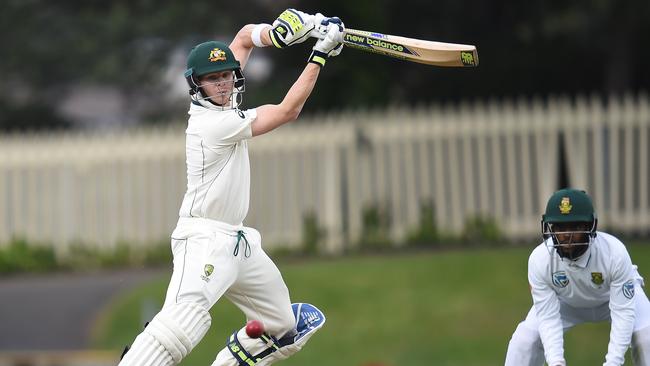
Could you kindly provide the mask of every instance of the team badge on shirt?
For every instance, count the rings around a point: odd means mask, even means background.
[[[635,288],[633,280],[630,280],[623,284],[622,290],[623,294],[626,298],[631,299],[634,297],[635,292]]]
[[[603,284],[604,281],[603,276],[601,272],[591,272],[591,280],[594,284],[599,285]]]
[[[209,282],[209,276],[213,273],[214,267],[212,264],[206,264],[204,267],[204,275],[201,276],[201,280],[202,279],[207,282]]]
[[[552,280],[553,284],[557,287],[563,288],[567,286],[569,284],[569,280],[567,276],[565,271],[557,271],[552,274]]]

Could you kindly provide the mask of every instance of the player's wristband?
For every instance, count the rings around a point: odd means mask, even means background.
[[[269,24],[261,23],[256,25],[253,29],[251,34],[251,38],[253,43],[256,47],[266,47],[267,45],[262,42],[261,37],[261,32],[267,27],[271,27],[271,25]]]
[[[328,56],[327,53],[321,52],[316,50],[312,50],[312,52],[309,57],[308,62],[310,63],[314,63],[322,67],[325,65]]]

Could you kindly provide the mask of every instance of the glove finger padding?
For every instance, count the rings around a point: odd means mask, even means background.
[[[308,62],[314,63],[322,67],[325,63],[328,57],[338,56],[341,53],[345,27],[342,21],[337,17],[322,17],[322,19],[316,27],[316,29],[318,40],[314,46],[309,58]],[[321,14],[317,14],[314,19],[320,19]]]
[[[343,47],[343,43],[342,43],[344,34],[343,34],[345,27],[343,23],[340,18],[336,17],[332,17],[328,18],[323,18],[318,29],[321,34],[323,35],[323,39],[330,37],[330,40],[336,40],[337,44],[330,49],[327,53],[329,57],[334,57],[340,54]],[[335,32],[330,30],[334,25],[338,26],[339,32]],[[335,35],[333,33],[340,33],[340,39],[339,34]]]
[[[272,28],[269,34],[274,45],[278,48],[284,48],[296,44],[304,42],[309,37],[309,33],[314,29],[315,25],[314,20],[317,17],[294,9],[286,9],[273,23]]]
[[[329,52],[328,57],[334,57],[339,55],[342,51],[343,47],[343,43],[339,43],[337,47],[336,47],[331,51]]]
[[[333,56],[340,55],[343,38],[343,28],[342,23],[328,22],[327,26],[323,25],[319,31],[323,34],[324,32],[324,38],[317,41],[313,49],[313,50],[318,52],[328,57]]]
[[[336,17],[324,17],[319,12],[314,18],[314,22],[316,30],[321,35],[317,38],[323,39],[327,34],[330,24],[335,24],[339,26],[339,29],[342,33],[345,29],[344,23],[342,22],[340,18]]]

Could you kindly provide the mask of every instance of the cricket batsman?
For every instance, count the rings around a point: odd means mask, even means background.
[[[286,9],[272,24],[245,25],[229,45],[213,40],[196,45],[189,54],[185,73],[191,99],[186,136],[187,189],[180,209],[178,223],[172,234],[173,272],[162,309],[136,338],[132,346],[123,356],[120,366],[158,366],[177,365],[201,341],[211,324],[210,309],[223,295],[245,313],[247,319],[261,322],[265,331],[259,338],[251,338],[243,328],[230,336],[212,366],[267,365],[295,354],[325,322],[325,315],[314,306],[306,303],[291,303],[288,289],[277,267],[262,249],[260,232],[242,224],[249,207],[250,176],[248,140],[296,119],[313,89],[320,72],[328,59],[339,54],[342,47],[344,26],[340,19],[308,14],[294,9]],[[323,38],[316,41],[301,74],[279,104],[269,104],[246,110],[239,109],[245,86],[243,70],[254,47],[286,47],[306,41],[313,29]],[[282,215],[282,207],[277,207],[278,214]]]
[[[633,362],[635,366],[650,366],[650,304],[643,289],[644,284],[623,243],[613,235],[597,231],[597,217],[590,198],[584,191],[573,189],[563,189],[551,195],[541,222],[544,242],[535,248],[529,258],[528,267],[528,278],[532,295],[533,305],[525,320],[518,325],[509,343],[505,362],[505,366],[542,366],[545,360],[549,366],[565,366],[563,333],[573,326],[587,322],[611,321],[611,328],[608,347],[603,366],[619,366],[624,364],[624,355],[630,346]]]

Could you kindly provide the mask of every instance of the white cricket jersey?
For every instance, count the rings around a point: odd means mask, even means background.
[[[258,116],[255,109],[243,111],[236,109],[221,111],[212,110],[192,103],[188,112],[190,116],[186,133],[187,189],[179,213],[179,217],[197,217],[206,218],[234,225],[241,225],[248,212],[250,193],[250,165],[246,140],[252,137],[251,123]]]
[[[552,238],[539,245],[530,255],[528,265],[528,275],[535,311],[540,322],[539,331],[544,347],[547,361],[549,365],[564,363],[563,336],[563,328],[560,316],[560,302],[576,308],[593,308],[609,302],[611,318],[611,328],[609,345],[605,365],[623,365],[624,355],[630,343],[635,320],[634,285],[637,280],[642,280],[631,260],[625,246],[615,237],[606,233],[598,232],[590,247],[578,260],[574,261],[560,258],[553,248],[549,254]]]

